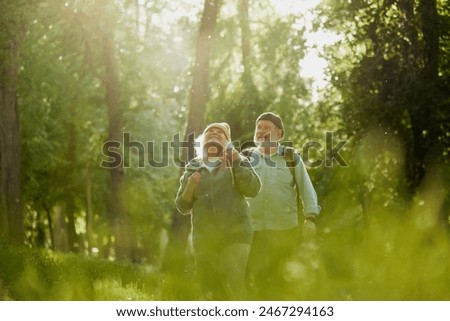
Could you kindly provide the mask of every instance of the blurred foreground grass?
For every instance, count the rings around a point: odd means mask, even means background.
[[[145,266],[122,262],[115,262],[73,254],[56,253],[49,250],[11,246],[0,242],[0,300],[86,300],[90,301],[105,300],[109,301],[118,300],[193,300],[198,298],[198,291],[189,284],[183,292],[174,291],[175,285],[178,290],[183,287],[183,281],[176,276],[169,277],[153,271],[149,271]]]
[[[386,216],[370,225],[357,228],[354,226],[331,230],[324,228],[318,237],[318,247],[303,245],[286,265],[286,283],[270,289],[273,300],[450,300],[450,246],[448,229],[440,227],[419,228],[415,220],[398,220]],[[189,276],[170,276],[150,269],[144,265],[113,262],[74,254],[64,254],[22,247],[15,247],[2,243],[0,247],[0,299],[5,300],[201,300],[198,284]],[[249,299],[254,300],[261,299],[251,291]]]
[[[282,298],[288,301],[289,297],[304,300],[450,300],[450,247],[448,231],[444,228],[420,229],[412,222],[407,222],[385,217],[380,222],[375,222],[369,227],[364,227],[359,230],[351,229],[343,229],[322,237],[322,242],[317,250],[306,249],[300,252],[296,260],[291,261],[291,274],[294,282],[289,282],[289,287]]]

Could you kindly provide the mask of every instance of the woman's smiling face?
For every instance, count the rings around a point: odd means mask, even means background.
[[[204,148],[208,156],[217,156],[221,155],[223,150],[225,149],[228,143],[229,143],[225,134],[222,129],[216,127],[212,127],[206,131],[204,135]]]

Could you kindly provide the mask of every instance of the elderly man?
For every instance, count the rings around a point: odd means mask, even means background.
[[[291,255],[297,244],[299,220],[297,203],[300,199],[303,203],[303,238],[311,238],[315,233],[315,222],[320,210],[315,190],[301,158],[292,148],[286,147],[279,143],[284,135],[284,127],[281,117],[271,112],[266,112],[257,117],[254,138],[256,147],[242,152],[245,156],[249,157],[256,172],[261,179],[262,185],[260,193],[255,197],[249,200],[254,233],[249,261],[248,274],[250,280],[260,292],[262,298],[273,298],[277,290],[283,283],[284,265],[287,257]]]

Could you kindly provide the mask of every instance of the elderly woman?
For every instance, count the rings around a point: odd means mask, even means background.
[[[255,197],[259,191],[261,186],[259,178],[246,158],[242,157],[231,145],[231,136],[229,124],[224,123],[211,123],[203,132],[202,154],[188,163],[180,180],[180,184],[175,203],[182,214],[191,214],[193,243],[196,259],[196,267],[206,299],[243,299],[245,291],[244,281],[247,262],[252,236],[251,220],[246,197]]]

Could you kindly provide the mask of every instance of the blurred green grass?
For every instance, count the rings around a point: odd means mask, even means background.
[[[42,249],[32,249],[2,244],[0,248],[0,255],[2,259],[0,266],[0,278],[3,282],[3,298],[18,300],[108,300],[123,299],[150,299],[150,296],[140,290],[146,286],[156,283],[156,279],[148,278],[143,279],[138,285],[133,286],[133,282],[141,279],[131,277],[138,271],[133,266],[94,259],[72,254],[62,254]]]
[[[368,226],[351,226],[334,230],[325,230],[318,235],[316,245],[302,245],[286,265],[286,283],[270,290],[272,300],[450,300],[450,244],[448,230],[437,226],[423,228],[413,220],[406,221],[384,215],[382,219]],[[150,269],[147,265],[116,262],[74,254],[55,253],[49,250],[18,247],[0,243],[0,299],[5,300],[188,300],[201,300],[200,287],[191,275],[169,275]],[[249,300],[259,300],[258,296],[250,293]]]

